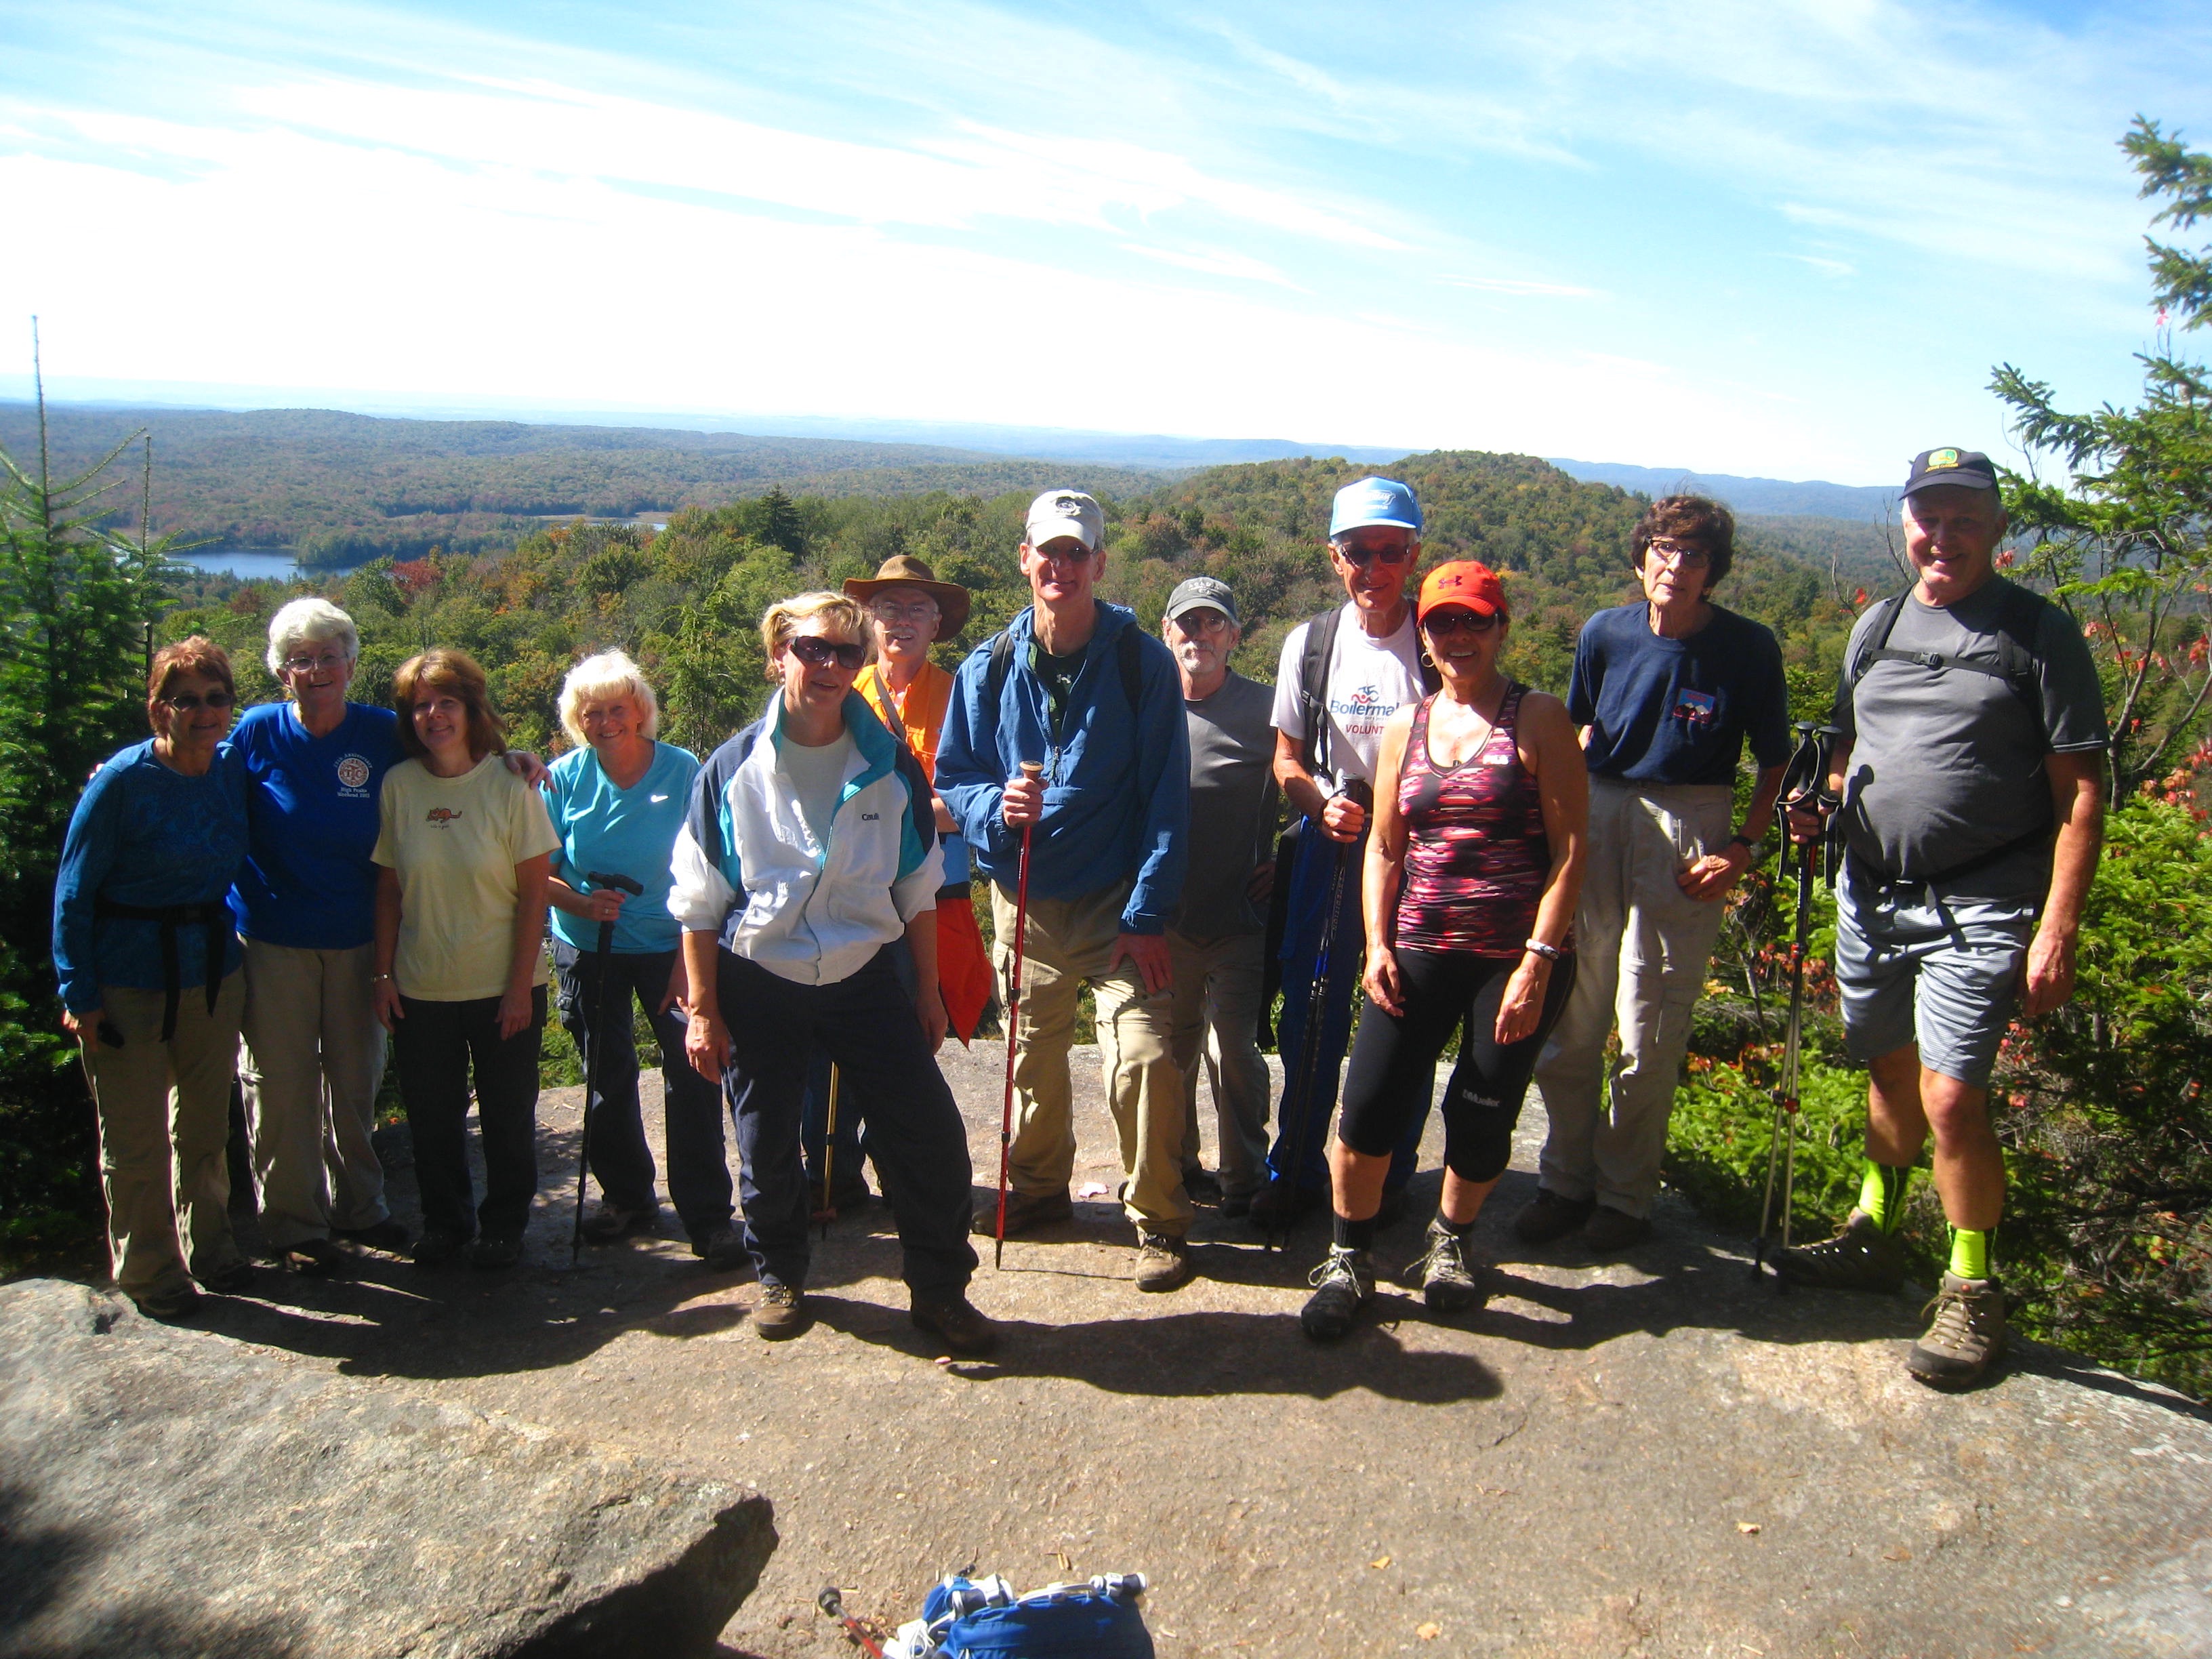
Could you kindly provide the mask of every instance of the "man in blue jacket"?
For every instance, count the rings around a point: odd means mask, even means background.
[[[1183,1087],[1173,1053],[1167,923],[1177,908],[1185,862],[1189,755],[1180,679],[1172,655],[1126,609],[1097,599],[1093,589],[1106,564],[1100,504],[1082,491],[1051,490],[1032,502],[1019,556],[1034,604],[962,664],[941,740],[935,784],[992,886],[997,963],[1003,993],[1016,929],[1016,890],[1024,828],[1031,833],[1028,923],[1015,1079],[1018,1102],[1006,1224],[1008,1235],[1070,1217],[1074,1145],[1067,1059],[1080,988],[1093,987],[1103,1073],[1122,1152],[1125,1212],[1138,1231],[1137,1287],[1170,1291],[1191,1277],[1187,1236],[1192,1209],[1182,1184]],[[996,1212],[977,1214],[976,1231],[993,1231]],[[1041,778],[1024,780],[1022,762],[1042,763]]]

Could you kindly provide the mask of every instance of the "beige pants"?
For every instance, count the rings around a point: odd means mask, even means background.
[[[1577,980],[1534,1074],[1551,1123],[1538,1168],[1542,1187],[1577,1201],[1592,1196],[1629,1216],[1646,1217],[1659,1189],[1668,1122],[1697,1000],[1726,910],[1726,899],[1698,902],[1684,895],[1676,878],[1696,858],[1726,849],[1733,821],[1732,792],[1722,786],[1639,786],[1592,780],[1588,859],[1576,920]],[[1622,1054],[1607,1085],[1605,1045],[1617,1022]]]
[[[1193,1212],[1181,1179],[1185,1109],[1182,1076],[1172,1054],[1170,991],[1148,995],[1133,962],[1109,965],[1129,888],[1125,884],[1075,899],[1030,901],[1016,1065],[1017,1128],[1010,1158],[1012,1187],[1024,1194],[1047,1194],[1065,1190],[1072,1182],[1075,1152],[1068,1058],[1079,990],[1087,982],[1096,994],[1097,1031],[1105,1089],[1116,1126],[1125,1186],[1124,1211],[1131,1221],[1152,1233],[1182,1236]],[[994,883],[994,959],[1001,997],[1006,997],[1016,920],[1013,897]]]
[[[1200,1143],[1198,1103],[1201,1068],[1210,1081],[1217,1125],[1217,1152],[1221,1188],[1226,1196],[1252,1194],[1266,1180],[1267,1127],[1273,1082],[1257,1042],[1257,1020],[1264,978],[1265,935],[1258,933],[1197,940],[1170,930],[1168,936],[1173,965],[1172,1047],[1185,1091],[1184,1168],[1197,1164]]]
[[[207,1279],[240,1259],[227,1214],[229,1185],[226,1158],[230,1086],[245,993],[243,974],[235,971],[224,980],[212,1015],[201,984],[184,986],[173,1036],[165,1044],[161,1039],[165,999],[161,990],[102,987],[102,1018],[123,1040],[119,1048],[94,1037],[85,1048],[94,1095],[112,1274],[118,1288],[135,1297],[185,1286],[188,1277]]]
[[[374,945],[343,951],[301,950],[248,939],[246,947],[246,991],[239,1065],[252,1131],[252,1154],[264,1233],[270,1245],[279,1248],[386,1220],[382,1171],[371,1140],[374,1105],[386,1064],[386,1036],[371,1006]]]

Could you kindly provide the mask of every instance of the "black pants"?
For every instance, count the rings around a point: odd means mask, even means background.
[[[687,1231],[697,1240],[732,1218],[732,1189],[723,1135],[723,1104],[718,1090],[688,1063],[684,1049],[686,1019],[676,1010],[656,1013],[675,964],[676,952],[609,953],[603,980],[600,957],[556,940],[552,955],[559,981],[559,1012],[597,1085],[590,1107],[589,1164],[606,1200],[629,1211],[655,1209],[655,1168],[642,1123],[638,1087],[639,1068],[630,1009],[633,997],[642,1006],[661,1048],[668,1193]]]
[[[718,951],[718,1000],[733,1048],[725,1082],[737,1123],[744,1241],[763,1280],[803,1289],[810,1260],[811,1203],[800,1153],[801,1103],[811,1053],[818,1045],[868,1107],[863,1146],[877,1168],[902,1243],[904,1279],[915,1292],[934,1297],[963,1292],[978,1260],[969,1241],[973,1179],[963,1126],[948,1086],[926,1043],[913,1001],[900,987],[888,945],[853,975],[832,984],[809,986],[790,981],[726,951]]]
[[[402,1015],[394,1033],[395,1056],[426,1226],[462,1236],[520,1237],[538,1188],[535,1136],[540,1040],[546,1016],[546,991],[534,988],[531,1023],[503,1042],[497,1034],[498,998],[447,1002],[401,997]],[[467,1159],[466,1131],[471,1066],[488,1182],[483,1204],[476,1207]]]
[[[1496,1179],[1510,1164],[1512,1136],[1542,1044],[1564,1009],[1575,981],[1575,958],[1570,955],[1553,966],[1536,1030],[1522,1040],[1503,1047],[1495,1041],[1495,1022],[1508,981],[1520,960],[1399,948],[1395,953],[1405,1013],[1394,1017],[1370,1000],[1363,1013],[1347,1071],[1339,1138],[1355,1152],[1371,1157],[1389,1156],[1411,1123],[1425,1117],[1433,1067],[1455,1030],[1465,1027],[1456,1063],[1440,1107],[1446,1130],[1445,1164],[1461,1179],[1479,1184]]]

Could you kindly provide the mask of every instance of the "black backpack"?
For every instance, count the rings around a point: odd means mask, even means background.
[[[1140,639],[1139,628],[1133,623],[1121,630],[1115,641],[1118,668],[1131,714],[1135,716],[1140,710]],[[1005,681],[1011,669],[1014,653],[1014,641],[1010,628],[1001,630],[990,640],[987,674],[985,706],[991,709],[995,725]]]
[[[1330,661],[1341,622],[1342,606],[1337,606],[1309,620],[1299,668],[1298,696],[1305,734],[1301,762],[1310,775],[1327,763],[1327,683]],[[1434,696],[1441,688],[1441,674],[1424,655],[1419,664],[1419,673],[1425,695]]]
[[[2049,601],[2043,596],[2010,581],[2003,581],[1997,631],[1997,659],[1947,657],[1939,653],[1910,652],[1892,648],[1887,644],[1911,590],[1900,591],[1879,602],[1875,624],[1849,663],[1838,697],[1838,713],[1847,708],[1856,685],[1874,664],[1884,661],[1910,662],[1931,670],[1952,668],[2002,679],[2042,727],[2043,717],[2039,661],[2033,647]]]

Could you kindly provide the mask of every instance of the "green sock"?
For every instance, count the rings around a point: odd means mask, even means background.
[[[1870,1217],[1879,1230],[1886,1232],[1893,1231],[1901,1219],[1904,1199],[1911,1166],[1887,1166],[1867,1158],[1857,1207]]]
[[[1954,1228],[1950,1230],[1951,1247],[1949,1271],[1960,1279],[1983,1280],[1991,1277],[1989,1232],[1985,1231]]]

